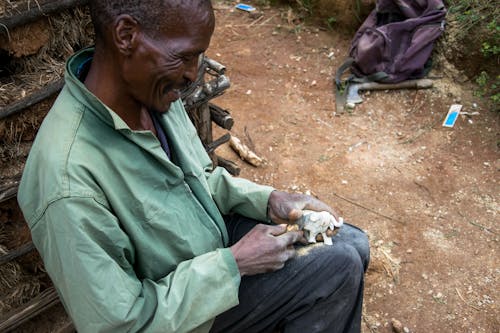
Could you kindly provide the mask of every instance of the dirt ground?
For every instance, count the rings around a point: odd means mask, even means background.
[[[473,93],[474,87],[461,80],[462,75],[441,57],[431,75],[436,86],[428,90],[383,91],[363,94],[364,102],[345,114],[336,114],[332,75],[346,57],[351,37],[313,24],[300,23],[287,8],[261,8],[263,16],[251,16],[219,1],[216,6],[217,25],[208,56],[226,65],[232,84],[230,90],[213,102],[230,110],[236,122],[231,132],[267,161],[264,167],[254,168],[241,161],[227,145],[220,147],[216,153],[238,163],[243,168],[240,176],[287,191],[310,193],[331,205],[348,221],[364,229],[370,236],[372,259],[366,282],[363,333],[392,332],[395,324],[404,332],[500,332],[499,311],[499,220],[499,113],[490,111]],[[62,307],[58,306],[23,327],[21,332],[54,332],[67,321]],[[451,130],[441,126],[450,104],[462,103],[464,113]],[[215,128],[215,137],[225,134],[224,130]]]
[[[241,176],[288,191],[312,193],[332,206],[347,220],[365,229],[370,237],[373,259],[366,279],[364,332],[393,332],[391,321],[395,319],[409,332],[500,332],[498,305],[500,267],[498,258],[499,244],[499,128],[498,113],[487,109],[472,93],[474,87],[456,83],[453,67],[444,60],[430,75],[435,81],[435,88],[428,90],[389,91],[364,93],[364,102],[349,113],[335,115],[332,75],[346,57],[351,37],[310,25],[287,25],[287,9],[265,8],[262,17],[253,17],[220,4],[216,10],[218,23],[208,55],[227,66],[232,85],[228,92],[214,102],[231,110],[236,123],[231,132],[252,147],[257,154],[267,160],[266,167],[256,168],[238,160],[242,170]],[[452,130],[441,126],[450,104],[463,104],[462,111],[477,114],[460,116]],[[237,162],[238,156],[224,145],[216,152]]]

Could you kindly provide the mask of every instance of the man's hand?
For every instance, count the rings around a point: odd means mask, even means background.
[[[333,209],[321,201],[309,195],[298,194],[294,194],[278,191],[273,191],[269,197],[268,206],[268,215],[273,222],[277,224],[293,224],[302,217],[302,210],[306,209],[316,211],[326,211],[330,213],[338,220],[339,217]]]
[[[305,243],[302,231],[298,231],[286,232],[286,225],[281,225],[273,226],[262,224],[258,224],[236,243],[230,248],[236,260],[241,276],[247,275],[251,275],[269,272],[281,269],[287,261],[295,256],[295,251],[293,244],[298,241]]]

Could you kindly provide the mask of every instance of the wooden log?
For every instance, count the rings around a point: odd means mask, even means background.
[[[35,21],[50,14],[59,12],[79,6],[83,6],[88,4],[88,0],[61,0],[57,1],[52,1],[38,6],[32,4],[33,8],[23,11],[19,14],[7,17],[0,18],[0,32],[8,36],[9,35],[9,31],[17,27],[22,26]]]
[[[64,84],[64,78],[57,81],[52,83],[51,83],[35,92],[20,100],[12,103],[7,106],[0,109],[0,120],[14,114],[18,113],[54,95],[59,92],[62,88]]]
[[[230,140],[231,136],[229,133],[227,133],[218,139],[207,145],[206,150],[208,154],[210,154],[215,151],[216,148]]]
[[[17,194],[19,183],[17,180],[16,182],[12,182],[8,184],[4,184],[0,185],[0,202],[3,202],[8,200],[16,196]]]
[[[0,265],[11,261],[30,252],[35,249],[34,243],[30,242],[26,244],[25,244],[18,248],[14,250],[10,251],[4,255],[0,256]]]
[[[76,330],[72,322],[68,322],[55,333],[75,333],[76,331]]]
[[[216,155],[217,161],[217,165],[226,169],[231,175],[235,176],[239,176],[239,175],[241,171],[240,167],[235,163],[229,160],[228,160]]]
[[[214,104],[210,103],[209,102],[210,113],[212,121],[216,123],[219,126],[227,130],[231,130],[231,129],[234,124],[234,120],[228,111]]]
[[[233,136],[231,136],[230,143],[231,148],[245,161],[254,166],[257,167],[261,166],[264,162],[264,160],[258,156],[237,138]]]
[[[13,310],[0,318],[0,332],[8,332],[13,330],[32,318],[47,310],[60,302],[58,295],[54,287],[50,287],[26,304]]]
[[[216,73],[220,75],[224,75],[226,70],[226,67],[218,62],[210,58],[206,57],[203,58],[205,59],[203,59],[206,65],[206,66],[209,70],[213,70]]]

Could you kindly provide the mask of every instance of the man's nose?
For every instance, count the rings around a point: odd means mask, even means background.
[[[195,82],[197,78],[198,68],[199,63],[198,61],[199,57],[195,57],[187,63],[185,68],[184,77],[186,79],[190,82]]]

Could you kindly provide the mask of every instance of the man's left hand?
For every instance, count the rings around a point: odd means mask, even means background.
[[[329,206],[321,201],[309,195],[299,194],[295,194],[279,191],[273,191],[269,197],[268,206],[268,215],[273,222],[277,224],[293,224],[302,217],[302,210],[325,211],[329,212],[337,219],[339,218],[338,214]]]

